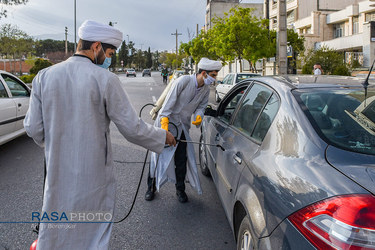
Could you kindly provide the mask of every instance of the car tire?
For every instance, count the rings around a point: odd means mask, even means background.
[[[202,143],[204,142],[203,137],[203,133],[200,137],[200,143],[202,144],[199,144],[199,159],[201,171],[202,174],[208,177],[212,175],[211,174],[208,168],[207,163],[207,156],[205,148],[204,150],[204,145]]]
[[[221,100],[216,90],[215,93],[215,100],[216,102],[220,102]]]
[[[237,243],[237,250],[247,250],[254,249],[254,238],[252,233],[251,232],[250,220],[249,220],[248,216],[245,216],[241,222],[238,234]]]

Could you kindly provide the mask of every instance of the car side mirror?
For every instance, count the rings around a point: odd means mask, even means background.
[[[205,110],[204,115],[209,116],[216,117],[217,115],[217,111],[213,109],[211,105],[208,105]]]
[[[216,82],[219,84],[223,84],[223,82],[219,80],[219,81]]]

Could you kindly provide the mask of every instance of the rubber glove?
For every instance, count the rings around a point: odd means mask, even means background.
[[[196,120],[192,122],[193,125],[197,125],[197,126],[201,124],[202,120],[201,116],[199,115],[197,115],[196,118]]]
[[[169,118],[167,117],[162,117],[161,120],[161,128],[167,131],[168,131]]]

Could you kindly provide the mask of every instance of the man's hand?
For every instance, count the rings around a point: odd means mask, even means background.
[[[162,117],[160,121],[161,125],[161,128],[167,131],[168,131],[169,118],[167,117]]]
[[[199,115],[197,115],[196,120],[192,122],[193,125],[197,125],[197,126],[201,124],[202,120],[201,116]]]
[[[168,131],[166,131],[166,142],[164,142],[170,146],[176,146],[176,141],[173,135]]]

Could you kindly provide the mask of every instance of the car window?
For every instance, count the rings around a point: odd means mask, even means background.
[[[279,107],[279,100],[275,94],[273,94],[267,103],[261,114],[251,135],[255,140],[262,141],[267,133],[272,123],[272,122],[276,115]]]
[[[255,77],[260,75],[252,74],[237,74],[236,79],[235,83],[236,82],[237,83],[243,80],[248,79],[252,77]]]
[[[234,76],[233,74],[230,74],[227,80],[226,84],[231,85],[233,84],[233,80]]]
[[[253,130],[256,122],[262,110],[269,98],[273,94],[271,90],[264,86],[259,84],[254,84],[243,100],[235,118],[233,124],[233,126],[237,128],[244,133],[249,136],[251,136]]]
[[[227,83],[229,76],[230,75],[226,75],[223,80],[222,83],[225,84]]]
[[[293,93],[310,122],[319,135],[323,139],[329,144],[349,151],[368,154],[375,155],[375,89],[369,89],[366,94],[364,89],[308,89],[304,90],[294,90]]]
[[[8,86],[13,97],[20,97],[29,96],[29,93],[25,87],[16,79],[10,76],[5,74],[1,74],[4,80]]]
[[[4,98],[8,97],[6,90],[3,84],[0,82],[0,98]]]
[[[240,102],[242,96],[243,96],[245,89],[246,91],[247,86],[243,86],[245,87],[239,89],[233,93],[226,99],[225,100],[222,107],[220,108],[218,118],[223,121],[227,123],[229,123],[239,102]]]

